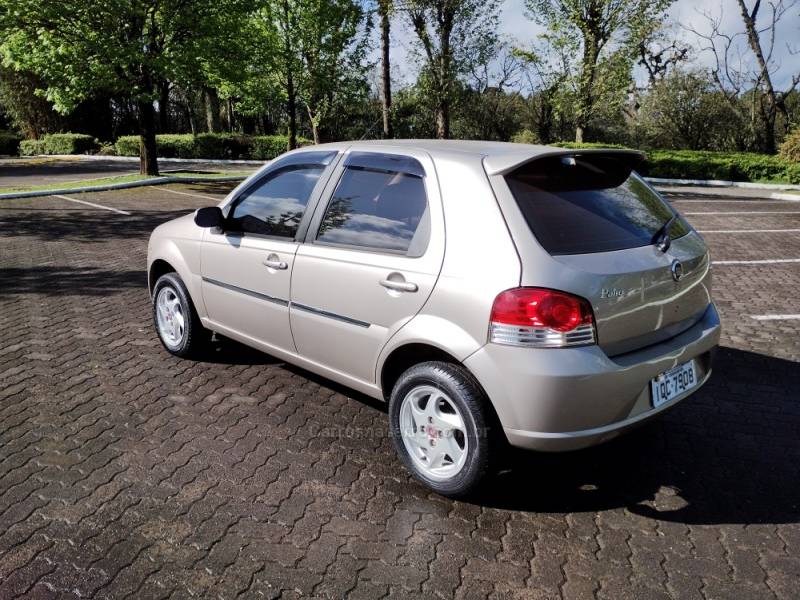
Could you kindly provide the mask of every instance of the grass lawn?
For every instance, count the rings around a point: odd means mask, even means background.
[[[72,190],[92,186],[100,186],[141,181],[155,178],[138,174],[128,174],[130,175],[115,176],[67,182],[60,182],[43,185],[24,186],[4,187],[0,188],[0,194],[5,193],[36,191],[67,190]],[[163,173],[162,177],[184,178],[191,179],[211,179],[223,176],[235,176],[244,178],[254,171],[220,171],[218,172],[188,173]]]

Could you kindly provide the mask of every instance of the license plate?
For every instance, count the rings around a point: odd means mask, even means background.
[[[682,394],[694,388],[697,384],[697,379],[694,360],[682,364],[662,373],[651,381],[652,401],[653,407],[657,407]]]

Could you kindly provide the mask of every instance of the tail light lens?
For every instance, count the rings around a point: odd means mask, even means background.
[[[490,341],[502,344],[547,348],[554,348],[594,344],[596,340],[594,321],[591,305],[585,299],[563,292],[542,288],[524,287],[507,290],[498,295],[493,304],[490,321]]]

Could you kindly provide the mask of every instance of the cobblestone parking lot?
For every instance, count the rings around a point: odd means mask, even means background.
[[[409,476],[393,453],[383,405],[224,339],[201,363],[176,359],[163,350],[152,327],[145,271],[147,236],[157,224],[221,199],[231,187],[209,183],[0,201],[0,598],[278,598],[636,598],[799,598],[800,586],[800,202],[677,193],[669,197],[705,237],[713,252],[715,296],[725,328],[712,379],[702,390],[660,420],[604,446],[568,455],[519,454],[482,496],[465,503],[429,494]]]

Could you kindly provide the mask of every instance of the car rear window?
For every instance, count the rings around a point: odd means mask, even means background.
[[[581,155],[546,157],[527,164],[507,175],[506,180],[529,227],[541,245],[552,255],[604,252],[627,249],[651,244],[656,233],[675,213],[632,169],[640,159],[637,155],[621,155],[587,154]],[[668,231],[673,240],[691,231],[684,219],[677,218]]]

